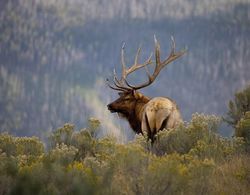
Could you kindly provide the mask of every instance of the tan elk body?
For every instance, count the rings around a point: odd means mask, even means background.
[[[167,98],[161,97],[156,97],[152,99],[146,104],[145,104],[144,108],[141,114],[142,115],[141,126],[141,127],[143,134],[147,134],[148,138],[152,140],[153,140],[156,133],[161,130],[176,127],[181,121],[182,123],[182,118],[176,103],[171,100]]]
[[[154,71],[152,75],[148,72],[147,66],[153,62],[151,60],[152,54],[149,58],[144,64],[138,64],[138,57],[141,49],[139,48],[136,55],[134,64],[128,70],[126,67],[124,57],[124,45],[122,48],[121,59],[122,57],[122,75],[121,79],[118,79],[115,70],[114,73],[114,85],[107,84],[113,89],[119,91],[120,98],[116,100],[108,105],[108,109],[112,112],[117,112],[121,116],[127,119],[131,127],[135,133],[141,133],[153,142],[154,142],[155,136],[159,131],[164,129],[177,127],[176,126],[183,121],[179,110],[175,102],[169,98],[165,97],[160,97],[150,98],[144,95],[137,91],[137,90],[145,87],[151,84],[155,79],[158,75],[162,68],[171,62],[183,55],[185,51],[175,53],[175,43],[172,38],[172,50],[170,54],[167,59],[161,62],[160,57],[160,45],[155,38],[155,67]],[[148,81],[138,86],[133,86],[129,84],[126,78],[129,74],[145,66],[148,77]]]

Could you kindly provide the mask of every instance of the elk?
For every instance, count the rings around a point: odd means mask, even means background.
[[[134,64],[128,68],[125,64],[124,53],[124,43],[121,50],[121,54],[122,74],[120,79],[118,79],[115,69],[114,70],[114,74],[113,83],[111,84],[107,78],[107,83],[110,88],[116,91],[119,91],[119,95],[120,97],[113,102],[107,105],[108,109],[112,113],[116,112],[117,113],[128,121],[131,127],[135,133],[140,134],[140,133],[147,137],[148,141],[150,139],[152,144],[155,139],[155,135],[160,131],[164,129],[173,128],[182,122],[182,118],[179,110],[177,105],[174,101],[167,97],[158,97],[150,98],[137,91],[152,84],[163,68],[175,60],[181,57],[186,51],[175,52],[175,42],[172,36],[171,38],[172,42],[171,47],[171,51],[169,55],[166,59],[162,61],[160,57],[160,44],[154,36],[155,44],[155,62],[153,63],[152,59],[152,53],[146,61],[142,64],[138,63],[138,59],[141,51],[141,48],[138,49],[135,57]],[[137,85],[132,85],[128,82],[127,77],[128,75],[137,70],[144,67],[149,80],[141,84]],[[155,64],[154,69],[151,75],[147,66],[151,65]]]

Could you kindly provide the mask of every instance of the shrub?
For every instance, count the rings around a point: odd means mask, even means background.
[[[9,156],[24,155],[32,155],[37,156],[41,155],[44,151],[44,144],[36,137],[14,137],[6,133],[2,133],[4,134],[0,134],[0,147],[1,151],[5,153]]]
[[[228,124],[234,127],[236,127],[236,126],[240,120],[245,114],[248,111],[250,111],[250,86],[249,84],[246,88],[241,91],[237,92],[235,95],[234,100],[230,100],[228,105],[229,109],[227,113],[227,115],[224,119]]]
[[[235,130],[235,136],[238,137],[242,137],[244,139],[246,147],[246,149],[249,153],[250,149],[250,111],[248,112],[245,113],[245,114],[237,124]]]
[[[7,154],[8,156],[12,155],[16,155],[16,149],[15,138],[12,136],[6,133],[2,133],[1,135],[0,133],[0,146],[1,152],[3,152]]]
[[[194,114],[192,120],[186,126],[182,125],[174,129],[160,131],[157,136],[157,140],[151,149],[152,152],[158,155],[165,155],[175,153],[184,154],[188,154],[196,157],[200,159],[212,158],[216,161],[219,161],[225,159],[231,155],[233,155],[241,149],[243,144],[242,139],[238,138],[228,139],[230,138],[224,138],[217,134],[219,123],[220,125],[220,118],[213,116],[208,116],[201,114]],[[144,140],[137,135],[137,142],[141,144],[146,148],[150,147],[148,146]]]
[[[59,145],[61,144],[70,145],[71,143],[72,136],[74,131],[74,125],[66,123],[63,127],[59,128],[50,135],[49,138],[51,148],[53,148],[57,146],[59,143]]]
[[[210,193],[213,194],[226,194],[230,195],[243,194],[250,194],[249,181],[250,183],[250,157],[246,155],[235,155],[234,157],[220,165],[216,167],[211,175],[211,179],[209,181],[211,187],[210,189]]]
[[[224,138],[216,133],[220,122],[219,117],[195,114],[190,122],[175,129],[161,131],[157,136],[157,140],[153,146],[141,135],[137,135],[134,140],[126,144],[118,144],[115,138],[111,137],[97,138],[97,132],[100,122],[91,118],[88,128],[76,132],[73,125],[67,124],[52,133],[50,146],[46,152],[42,143],[37,137],[15,137],[5,133],[0,135],[0,194],[125,194],[249,194],[248,184],[250,180],[248,163],[249,157],[242,150],[243,145],[248,142],[248,134],[243,133],[248,129],[248,113],[246,113],[237,126],[240,135],[244,135],[244,140],[240,137]]]

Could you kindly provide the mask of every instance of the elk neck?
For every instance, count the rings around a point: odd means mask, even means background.
[[[137,134],[142,133],[141,129],[142,113],[143,110],[145,105],[150,101],[150,98],[146,96],[142,96],[141,98],[137,99],[134,105],[134,107],[129,115],[126,117],[131,127]]]

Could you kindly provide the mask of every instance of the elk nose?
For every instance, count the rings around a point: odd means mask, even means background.
[[[113,113],[114,111],[112,104],[108,104],[107,107],[109,111]]]
[[[110,111],[111,108],[111,104],[108,104],[107,107]]]

